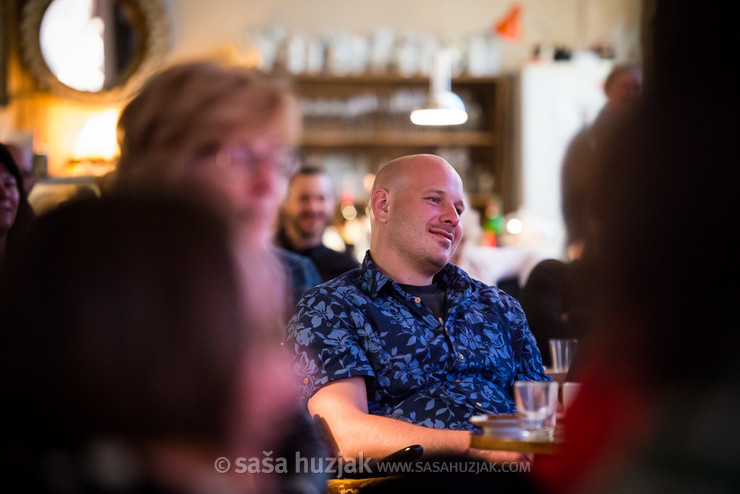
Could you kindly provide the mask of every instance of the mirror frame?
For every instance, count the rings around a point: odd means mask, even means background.
[[[43,57],[40,44],[40,28],[43,17],[52,0],[28,0],[22,8],[20,24],[20,56],[31,76],[42,89],[61,97],[87,103],[107,104],[122,101],[133,95],[151,74],[159,67],[170,48],[170,30],[167,13],[162,0],[113,0],[130,5],[135,13],[135,19],[132,19],[133,27],[142,34],[142,42],[132,62],[113,87],[96,92],[87,92],[74,89],[60,82],[50,70]]]

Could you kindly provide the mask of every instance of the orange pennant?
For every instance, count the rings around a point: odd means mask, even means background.
[[[503,19],[496,24],[495,31],[497,34],[506,39],[513,41],[520,41],[522,38],[522,26],[521,24],[522,8],[519,4],[513,6]]]

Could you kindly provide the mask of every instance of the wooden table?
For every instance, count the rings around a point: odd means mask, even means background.
[[[484,430],[480,435],[471,435],[470,447],[479,449],[511,451],[527,453],[544,454],[551,454],[556,453],[563,442],[563,431],[561,427],[557,427],[550,438],[537,438],[525,437],[518,425],[516,415],[480,415],[470,419]]]
[[[328,479],[327,494],[360,494],[363,488],[370,486],[375,486],[395,477],[391,476],[386,477],[369,478],[359,479]]]

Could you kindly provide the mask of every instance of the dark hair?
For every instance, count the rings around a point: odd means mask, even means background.
[[[0,384],[0,399],[14,426],[14,437],[21,441],[70,446],[95,436],[116,437],[132,442],[183,437],[209,444],[223,445],[229,436],[227,411],[232,407],[236,382],[248,343],[240,292],[226,227],[214,214],[186,200],[169,197],[115,197],[69,202],[39,217],[28,233],[24,250],[16,252],[0,287],[0,311],[3,315]]]
[[[0,164],[6,168],[11,175],[15,178],[16,184],[19,194],[19,202],[18,209],[14,223],[8,233],[8,250],[15,249],[18,243],[18,238],[23,235],[33,220],[35,215],[28,201],[27,195],[23,183],[23,178],[18,166],[8,148],[5,144],[0,143]]]
[[[288,183],[288,190],[291,187],[296,177],[301,176],[305,176],[324,175],[329,176],[328,172],[322,168],[317,166],[303,166],[290,177]]]

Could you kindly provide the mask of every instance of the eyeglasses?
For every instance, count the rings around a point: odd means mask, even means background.
[[[298,168],[299,160],[296,150],[291,147],[276,147],[264,152],[258,152],[247,145],[227,145],[210,147],[198,154],[197,163],[204,164],[211,164],[220,170],[231,175],[237,175],[241,174],[250,175],[254,174],[260,165],[273,167],[275,172],[286,177],[292,175]]]

